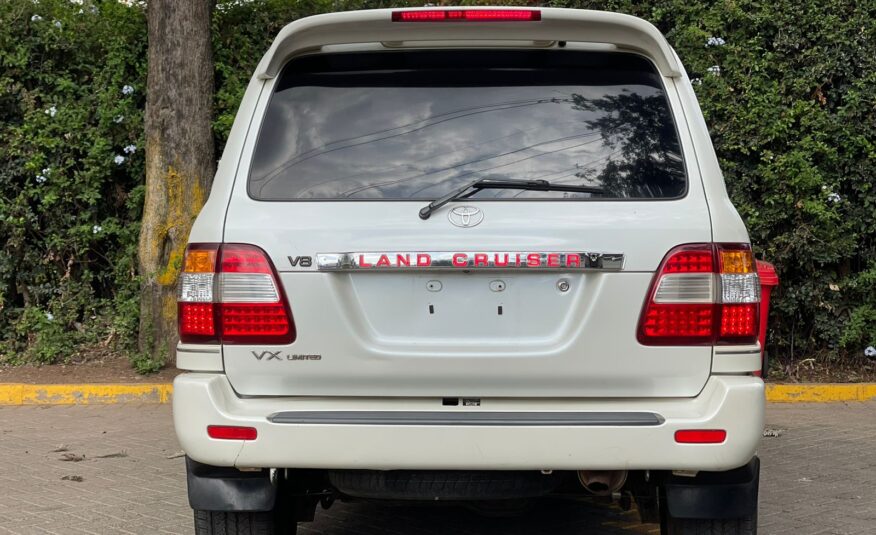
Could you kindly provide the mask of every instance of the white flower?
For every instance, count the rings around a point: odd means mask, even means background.
[[[51,117],[54,118],[57,113],[57,109],[56,106],[52,105],[51,107],[43,111],[45,113]]]
[[[77,5],[83,5],[84,1],[85,0],[69,0],[70,2],[71,3]]]
[[[126,158],[125,157],[120,155],[116,155],[114,159],[114,163],[118,165],[122,165],[126,160]]]
[[[127,154],[131,154],[135,153],[137,149],[136,145],[131,144],[123,148],[123,151]]]
[[[62,28],[62,24],[60,21],[56,20],[53,23],[54,26],[59,29]]]
[[[38,184],[42,184],[46,182],[47,181],[47,177],[45,175],[41,174],[39,175],[37,175],[35,179]]]
[[[34,22],[38,22],[42,20],[42,17],[36,14],[31,17],[31,21]]]
[[[117,115],[113,120],[114,122],[118,124],[123,122],[125,118],[123,115]]]
[[[865,356],[869,357],[870,358],[876,358],[876,347],[870,346],[868,346],[864,351]]]
[[[102,226],[98,225],[94,225],[92,229],[93,233],[93,234],[97,234],[101,232],[102,230]]]
[[[46,311],[45,316],[48,321],[53,321],[54,319],[54,315],[51,313]]]
[[[841,200],[841,196],[834,192],[832,192],[828,194],[827,199],[831,202],[835,203],[840,201]]]
[[[691,81],[692,85],[698,85],[696,86],[702,85],[702,79],[700,78],[692,78]]]
[[[720,76],[721,72],[721,70],[720,66],[716,65],[707,68],[707,72],[714,75],[719,76]]]
[[[128,85],[124,85],[122,89],[122,93],[125,95],[129,95],[133,93],[134,92],[134,88],[132,86]]]
[[[51,170],[51,168],[46,168],[42,169],[42,175],[46,175],[50,174]]]
[[[716,37],[712,36],[714,37],[709,37],[706,42],[706,47],[721,46],[725,45],[726,43],[724,39],[720,37]]]

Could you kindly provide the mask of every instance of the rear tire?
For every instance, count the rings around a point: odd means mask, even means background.
[[[667,515],[663,532],[667,535],[757,535],[757,521],[756,516],[726,519],[678,519]]]
[[[273,512],[229,512],[194,510],[195,535],[294,535],[297,530],[297,523],[285,521]]]

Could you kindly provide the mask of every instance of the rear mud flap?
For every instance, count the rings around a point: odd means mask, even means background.
[[[723,472],[699,472],[696,477],[669,476],[665,484],[666,505],[671,516],[675,518],[704,519],[728,519],[755,515],[757,510],[760,460],[755,456],[749,463],[739,468]]]

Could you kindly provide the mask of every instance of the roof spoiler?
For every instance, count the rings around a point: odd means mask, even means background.
[[[385,42],[414,42],[459,41],[560,41],[613,44],[621,49],[636,51],[652,59],[662,75],[669,77],[681,77],[682,69],[674,52],[664,37],[652,24],[639,18],[622,14],[600,11],[556,8],[539,8],[541,21],[513,21],[509,22],[457,21],[399,23],[392,20],[392,12],[418,10],[405,8],[355,11],[319,15],[303,18],[289,24],[282,29],[257,67],[255,75],[261,79],[274,78],[288,59],[303,52],[328,45]],[[452,9],[458,10],[497,9],[481,7],[467,6],[463,8],[420,8],[425,10]]]

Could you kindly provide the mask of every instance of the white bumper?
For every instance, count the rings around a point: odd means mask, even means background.
[[[440,399],[318,398],[238,398],[223,374],[192,373],[178,376],[174,382],[173,407],[175,429],[182,447],[192,459],[215,466],[374,469],[495,469],[507,470],[624,469],[725,470],[743,465],[752,458],[762,435],[765,402],[763,382],[759,378],[738,376],[712,376],[696,398],[595,400],[483,399],[480,407],[443,407]],[[402,425],[315,423],[272,423],[267,419],[272,414],[298,411],[372,411],[376,414],[396,411],[530,413],[612,413],[647,412],[659,415],[660,424],[644,426],[606,425],[569,426],[557,425]],[[673,439],[676,429],[725,429],[728,437],[724,443],[708,445],[677,444]],[[251,441],[215,440],[207,436],[207,425],[252,426],[258,430],[258,439]]]

